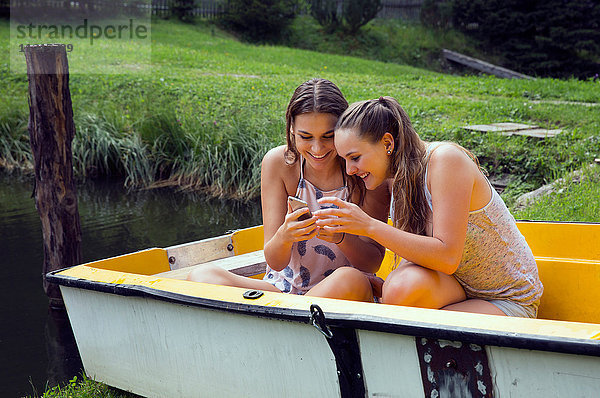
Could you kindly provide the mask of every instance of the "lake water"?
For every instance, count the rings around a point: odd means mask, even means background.
[[[31,179],[0,173],[0,287],[0,299],[0,397],[17,397],[33,394],[35,390],[41,395],[47,386],[67,381],[81,372],[81,365],[67,317],[63,311],[50,310],[42,286],[42,266],[43,256],[40,220],[31,194],[33,185]],[[262,224],[260,205],[257,200],[246,204],[201,198],[197,195],[178,193],[168,190],[157,190],[128,192],[117,182],[94,182],[78,186],[78,201],[82,232],[82,257],[85,262],[127,253],[151,247],[165,247],[223,234],[230,230]]]

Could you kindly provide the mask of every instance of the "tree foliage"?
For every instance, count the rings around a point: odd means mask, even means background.
[[[351,34],[355,34],[360,28],[376,17],[376,16],[382,8],[381,0],[345,0],[343,4],[343,15],[346,26]]]
[[[195,0],[173,0],[170,2],[170,6],[172,14],[176,16],[180,20],[184,22],[193,22],[193,15],[192,13],[194,9],[195,5]]]
[[[226,27],[241,34],[247,39],[251,41],[267,41],[278,38],[281,33],[287,25],[292,21],[296,14],[295,10],[298,0],[228,0],[226,10],[221,19],[221,23]]]
[[[382,8],[381,0],[345,0],[341,1],[341,7],[338,6],[339,0],[311,0],[311,14],[327,32],[331,32],[342,26],[351,34],[356,34],[360,28],[376,17],[378,13]]]
[[[316,19],[319,24],[324,27],[326,31],[331,32],[338,28],[340,24],[340,21],[338,17],[337,6],[337,0],[311,0],[310,7],[310,13],[312,17]]]
[[[484,45],[501,54],[507,60],[505,66],[530,74],[545,76],[589,78],[600,72],[600,2],[593,0],[566,1],[562,0],[453,0],[453,23],[455,27],[476,38]]]

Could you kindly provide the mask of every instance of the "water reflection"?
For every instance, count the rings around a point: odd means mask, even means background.
[[[83,367],[70,325],[66,310],[49,308],[48,313],[45,330],[46,351],[48,360],[47,371],[47,382],[49,386],[53,386],[71,379],[75,375],[80,374]]]
[[[41,279],[43,253],[40,221],[31,195],[32,183],[30,179],[0,174],[0,274],[0,297],[2,304],[0,310],[0,396],[19,396],[44,391],[47,382],[49,386],[66,381],[78,374],[81,367],[79,360],[65,314],[48,309],[48,301],[43,291]],[[164,247],[223,234],[229,230],[261,224],[260,204],[256,201],[246,204],[216,200],[207,200],[197,195],[176,194],[169,190],[132,192],[125,191],[117,181],[78,185],[78,200],[82,231],[82,259],[87,262],[152,247]]]
[[[261,220],[260,207],[257,201],[246,204],[231,201],[211,200],[192,194],[175,194],[170,190],[157,190],[126,192],[114,183],[88,184],[78,192],[83,238],[82,253],[84,261],[91,261],[117,254],[121,254],[150,247],[163,247],[222,234],[229,230],[260,224]]]

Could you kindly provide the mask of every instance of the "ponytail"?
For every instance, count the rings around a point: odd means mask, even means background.
[[[394,137],[394,147],[391,154],[389,174],[394,176],[393,181],[393,225],[402,230],[421,235],[425,234],[427,220],[429,215],[429,210],[423,189],[426,159],[426,149],[425,144],[416,133],[407,114],[394,98],[387,96],[373,100],[363,101],[352,104],[342,115],[338,121],[336,128],[347,128],[354,129],[361,138],[374,142],[379,142],[387,132]]]

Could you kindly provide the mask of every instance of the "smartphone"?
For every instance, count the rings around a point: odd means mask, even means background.
[[[294,211],[306,207],[308,207],[308,204],[304,201],[295,197],[289,196],[288,197],[288,201],[290,204],[293,212]],[[305,213],[298,217],[298,221],[302,221],[308,219],[312,217],[312,215],[309,209],[309,213]]]

